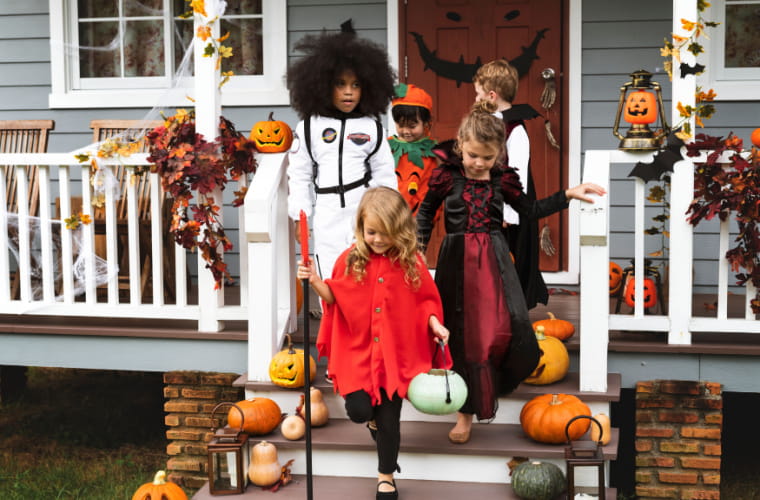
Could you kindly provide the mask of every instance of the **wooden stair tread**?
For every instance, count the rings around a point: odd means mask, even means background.
[[[473,498],[517,500],[518,498],[507,483],[490,483],[435,481],[404,479],[396,479],[400,498],[419,500],[460,500],[464,498]],[[314,500],[370,500],[375,498],[376,478],[337,477],[333,476],[313,476],[312,483]],[[259,498],[270,493],[250,484],[244,493],[239,495],[211,496],[207,483],[193,496],[191,500],[210,500],[222,498],[236,500]],[[276,492],[276,500],[300,500],[306,497],[306,478],[302,475],[294,475],[291,483]],[[606,497],[612,499],[616,498],[615,490],[608,487]],[[562,499],[567,497],[563,494]]]
[[[579,372],[570,372],[563,380],[553,384],[537,386],[538,385],[521,384],[506,398],[517,399],[530,399],[536,396],[548,393],[561,393],[579,396],[584,402],[601,401],[619,401],[621,389],[621,375],[617,373],[607,373],[607,391],[602,393],[590,392],[582,393],[579,389]],[[278,390],[293,391],[296,389],[288,389],[277,386],[270,381],[260,382],[247,381],[247,374],[242,374],[233,384],[234,386],[243,387],[248,391],[273,391]],[[326,364],[318,364],[316,377],[312,384],[326,394],[330,394],[334,391],[332,385],[326,382],[325,377]]]
[[[451,444],[447,437],[452,424],[445,422],[427,422],[401,421],[401,453],[414,453],[492,456],[506,457],[521,456],[533,458],[550,458],[564,460],[564,444],[556,445],[537,443],[525,436],[519,424],[474,424],[471,440],[464,444]],[[347,419],[330,419],[329,423],[322,427],[312,429],[312,449],[363,450],[374,450],[375,446],[365,425],[354,423]],[[251,441],[266,440],[283,449],[304,448],[305,440],[292,441],[286,440],[277,429],[269,435],[260,437],[252,436]],[[615,460],[617,456],[618,430],[613,428],[611,442],[603,448],[605,460]]]

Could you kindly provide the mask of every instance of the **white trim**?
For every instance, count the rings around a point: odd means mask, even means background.
[[[194,90],[191,81],[186,87],[169,90],[165,88],[99,89],[76,90],[72,88],[71,68],[67,65],[66,40],[71,38],[67,22],[69,15],[68,3],[60,0],[50,0],[51,91],[48,104],[50,108],[138,108],[188,106],[192,102],[187,98],[193,96]],[[264,75],[233,77],[222,89],[222,106],[268,106],[289,104],[289,95],[283,79],[287,68],[287,4],[280,0],[263,0],[262,10],[263,14],[262,38],[268,41],[264,56]],[[71,60],[77,60],[75,54]]]
[[[705,89],[712,89],[717,93],[716,100],[735,101],[755,101],[760,100],[760,94],[756,91],[760,85],[760,68],[725,68],[725,14],[726,0],[713,0],[711,6],[706,11],[704,16],[706,20],[721,23],[715,28],[706,28],[707,37],[700,40],[708,57],[705,71],[698,78],[698,84]],[[760,8],[760,3],[748,2],[753,3]],[[741,2],[731,2],[736,5]]]

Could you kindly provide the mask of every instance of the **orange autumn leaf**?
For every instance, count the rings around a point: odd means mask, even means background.
[[[196,34],[201,40],[205,41],[210,37],[212,36],[212,31],[210,26],[200,26],[197,30]]]

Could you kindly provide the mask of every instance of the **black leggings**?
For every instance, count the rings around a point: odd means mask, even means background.
[[[345,396],[345,406],[348,416],[353,422],[362,423],[375,419],[377,427],[376,442],[378,457],[378,471],[382,474],[392,474],[399,469],[397,462],[400,445],[400,413],[402,405],[402,400],[396,393],[390,400],[385,391],[381,389],[381,402],[376,407],[372,405],[370,395],[363,390],[353,392]]]

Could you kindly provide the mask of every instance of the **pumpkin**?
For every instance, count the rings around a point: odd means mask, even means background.
[[[301,438],[305,435],[305,420],[299,415],[291,415],[284,418],[280,426],[282,436],[289,440],[297,440]]]
[[[657,302],[657,297],[656,286],[654,280],[650,278],[644,278],[643,283],[643,297],[644,307],[649,308],[654,307]],[[633,276],[631,276],[626,285],[624,293],[624,298],[627,305],[632,308],[635,306],[635,280]]]
[[[644,90],[638,90],[629,93],[625,105],[624,117],[625,121],[631,124],[647,124],[654,123],[657,119],[657,105],[655,95]]]
[[[237,402],[236,404],[243,412],[244,417],[242,425],[240,413],[233,407],[229,410],[227,418],[228,425],[233,428],[239,428],[242,426],[243,431],[251,435],[261,435],[268,434],[277,427],[282,419],[282,414],[280,408],[277,403],[270,399],[261,397]]]
[[[531,460],[519,464],[512,473],[511,483],[513,491],[520,499],[529,500],[553,500],[558,497],[560,493],[564,492],[566,488],[566,481],[562,470],[555,464],[535,460]]]
[[[609,262],[609,295],[613,296],[618,293],[622,285],[623,271],[620,265],[614,262]]]
[[[286,334],[288,344],[286,349],[282,350],[273,357],[269,366],[269,375],[272,382],[278,386],[288,388],[296,388],[303,387],[305,382],[304,363],[305,354],[303,349],[294,349],[290,335]],[[314,380],[316,376],[316,361],[310,355],[310,380]]]
[[[557,319],[552,312],[547,312],[549,319],[540,320],[533,323],[534,332],[539,326],[543,326],[545,335],[557,338],[561,340],[565,340],[571,337],[575,332],[575,328],[573,324],[565,320]]]
[[[520,417],[521,426],[526,435],[537,442],[554,444],[567,443],[565,428],[570,419],[579,415],[592,415],[589,407],[574,395],[562,394],[543,394],[535,397],[526,403],[521,410]],[[591,421],[587,419],[579,419],[571,424],[568,430],[569,440],[576,440],[587,432]]]
[[[756,128],[751,134],[750,139],[753,145],[756,147],[760,148],[760,128]]]
[[[553,383],[562,380],[567,374],[569,367],[569,355],[567,349],[561,340],[557,338],[544,336],[544,327],[539,325],[536,330],[536,336],[541,354],[537,367],[531,375],[523,381],[532,385],[544,385]]]
[[[248,476],[252,483],[258,486],[265,487],[272,486],[280,479],[282,472],[282,468],[278,461],[277,448],[273,444],[266,441],[262,441],[254,446],[251,453],[251,459],[248,471]]]
[[[312,387],[310,389],[310,401],[311,425],[314,427],[322,426],[328,423],[329,417],[329,410],[323,399],[322,393],[318,388]],[[297,409],[297,413],[305,419],[305,411],[304,404],[305,398],[303,393],[300,398],[300,404]]]
[[[187,496],[181,488],[177,484],[170,482],[166,482],[166,472],[160,469],[155,475],[152,483],[145,483],[138,488],[132,497],[132,500],[188,500]]]
[[[257,150],[263,153],[274,153],[287,151],[291,146],[293,138],[293,134],[292,130],[285,122],[279,121],[273,119],[273,112],[270,112],[268,120],[255,123],[250,134],[250,139],[255,143]]]
[[[407,398],[417,410],[423,413],[435,415],[441,415],[453,413],[460,409],[466,400],[468,392],[464,379],[458,374],[450,370],[438,369],[431,369],[430,371],[416,375],[409,384]],[[447,385],[444,377],[448,377],[448,385]]]
[[[603,413],[598,413],[592,417],[601,425],[597,426],[594,422],[590,427],[590,438],[592,441],[599,442],[603,445],[607,445],[611,439],[611,424],[610,417]]]

